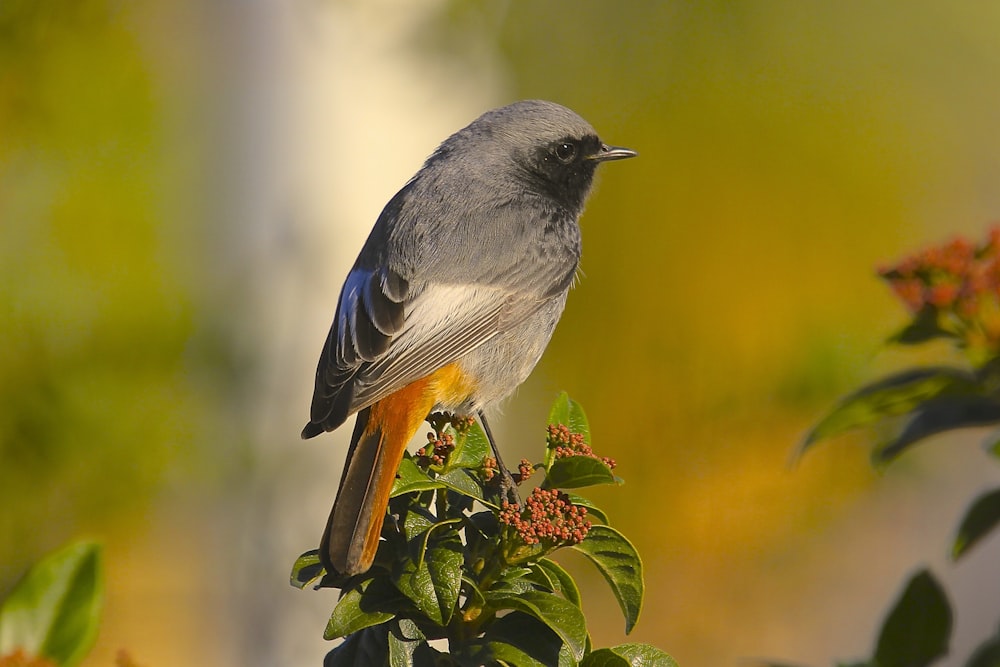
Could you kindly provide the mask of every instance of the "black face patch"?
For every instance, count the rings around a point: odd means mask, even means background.
[[[597,162],[591,158],[600,152],[601,141],[594,134],[581,137],[567,136],[539,147],[534,154],[531,169],[534,180],[541,190],[552,197],[561,205],[573,211],[579,211],[590,188]]]

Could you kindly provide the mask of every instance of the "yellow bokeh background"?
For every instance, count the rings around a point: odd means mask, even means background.
[[[687,667],[715,667],[763,657],[818,666],[868,657],[881,617],[911,571],[928,563],[949,589],[959,619],[949,664],[960,665],[1000,615],[995,539],[957,567],[943,557],[963,507],[998,478],[976,444],[982,432],[937,438],[878,475],[868,467],[864,436],[833,441],[792,465],[790,456],[803,432],[849,389],[907,363],[952,360],[941,347],[905,355],[882,346],[906,315],[875,275],[875,267],[956,233],[977,236],[1000,217],[1000,41],[1000,10],[986,3],[526,2],[296,0],[284,2],[49,0],[0,4],[0,594],[10,588],[31,561],[67,540],[86,535],[105,542],[108,588],[103,629],[88,666],[109,665],[122,647],[144,666],[317,664],[328,647],[321,637],[333,596],[289,588],[286,575],[297,554],[314,546],[334,492],[345,433],[300,443],[315,363],[340,283],[380,207],[444,137],[490,107],[529,97],[549,98],[577,110],[610,142],[639,150],[639,159],[605,166],[584,218],[583,276],[541,365],[496,419],[511,459],[536,455],[549,402],[564,389],[587,409],[598,452],[616,458],[626,486],[591,493],[645,558],[648,597],[633,639],[657,644]],[[595,646],[626,641],[615,602],[586,561],[565,558],[580,578]]]

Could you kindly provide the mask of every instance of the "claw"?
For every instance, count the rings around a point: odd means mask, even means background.
[[[520,505],[520,498],[517,490],[517,486],[512,475],[504,463],[500,454],[490,427],[483,411],[481,409],[478,413],[478,417],[489,442],[500,474],[500,486],[501,496],[505,498],[507,502],[513,505]]]

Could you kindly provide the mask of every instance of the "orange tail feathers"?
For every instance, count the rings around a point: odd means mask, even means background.
[[[431,375],[415,382],[359,412],[338,493],[320,544],[320,557],[326,570],[348,575],[361,573],[369,569],[375,557],[392,486],[406,447],[437,402],[460,402],[471,394],[472,385],[453,363]]]

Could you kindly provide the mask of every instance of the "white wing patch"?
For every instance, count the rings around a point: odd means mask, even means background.
[[[394,337],[386,354],[361,370],[355,378],[355,392],[352,409],[360,409],[389,395],[406,385],[456,360],[537,311],[544,301],[522,293],[512,293],[507,289],[479,285],[433,284],[428,286],[405,308],[405,323],[402,331]]]

